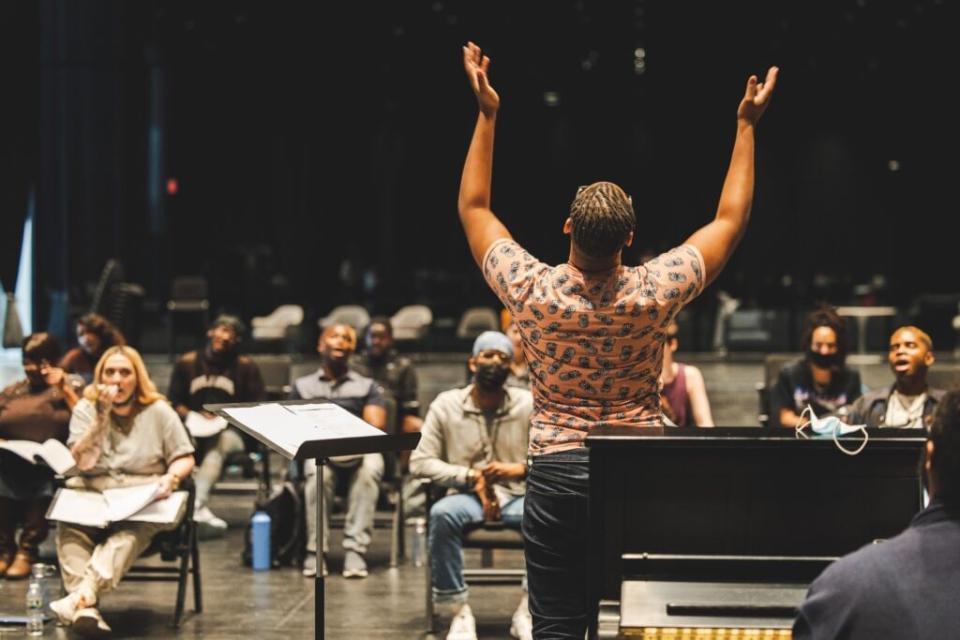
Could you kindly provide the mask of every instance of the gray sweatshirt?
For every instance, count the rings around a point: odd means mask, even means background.
[[[475,404],[471,395],[473,384],[464,388],[449,390],[438,395],[430,406],[422,427],[420,443],[410,457],[410,469],[413,476],[427,478],[440,485],[460,489],[465,488],[468,468],[481,468],[489,462],[525,463],[527,458],[529,425],[533,402],[531,393],[526,389],[506,388],[504,402],[494,415],[485,416]],[[523,495],[525,488],[524,480],[513,480],[494,487],[502,504],[505,498]]]

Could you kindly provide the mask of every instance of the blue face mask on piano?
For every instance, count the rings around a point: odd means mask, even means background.
[[[809,438],[803,430],[808,427],[816,436],[827,437],[832,437],[837,447],[843,452],[849,455],[857,455],[865,448],[869,437],[865,424],[855,425],[848,425],[835,416],[829,416],[822,418],[818,418],[809,404],[800,414],[800,421],[796,428],[796,434],[798,438]],[[863,440],[858,448],[854,450],[849,450],[839,443],[838,436],[853,433],[860,430],[863,435]]]

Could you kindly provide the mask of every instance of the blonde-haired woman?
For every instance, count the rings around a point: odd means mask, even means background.
[[[84,391],[84,397],[75,407],[71,418],[68,442],[81,474],[69,480],[68,486],[96,491],[159,481],[159,497],[167,497],[193,471],[193,446],[178,416],[150,379],[140,354],[129,346],[114,346],[107,350],[96,365],[93,383]],[[61,522],[58,527],[57,550],[63,579],[68,595],[50,604],[62,624],[69,625],[82,637],[103,637],[111,632],[97,608],[101,595],[115,588],[135,560],[145,549],[155,535],[172,525],[121,521],[102,529]]]

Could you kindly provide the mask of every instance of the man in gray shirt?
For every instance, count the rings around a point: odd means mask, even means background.
[[[467,387],[443,392],[431,404],[423,425],[421,442],[409,460],[412,474],[449,488],[447,495],[436,503],[430,511],[429,545],[434,601],[439,605],[449,605],[453,618],[447,639],[452,640],[476,640],[476,623],[467,601],[468,593],[463,576],[462,536],[464,531],[487,520],[501,520],[506,526],[519,529],[523,513],[529,424],[533,398],[528,390],[504,386],[513,354],[512,342],[503,333],[488,331],[476,338],[469,364],[476,381]],[[511,634],[518,638],[531,638],[531,624],[525,595],[512,619]]]
[[[349,369],[348,362],[356,347],[357,339],[355,330],[347,324],[334,324],[325,329],[319,339],[317,349],[321,359],[320,370],[295,380],[291,394],[291,399],[312,399],[325,400],[338,405],[372,425],[382,429],[386,427],[387,418],[382,392],[374,381]],[[363,578],[369,575],[364,557],[371,540],[375,510],[379,492],[379,484],[384,472],[384,460],[380,453],[331,457],[324,476],[324,502],[325,506],[322,548],[324,553],[328,550],[329,512],[338,476],[349,482],[348,503],[343,544],[345,550],[343,576],[349,578]],[[307,535],[307,556],[304,562],[303,574],[308,577],[316,576],[317,568],[317,549],[316,518],[318,499],[315,480],[316,466],[314,460],[306,460],[304,464]],[[325,564],[321,563],[321,570],[326,572]]]

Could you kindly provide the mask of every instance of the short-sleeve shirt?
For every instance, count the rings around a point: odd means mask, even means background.
[[[771,424],[779,426],[779,411],[784,408],[790,409],[799,415],[809,404],[817,417],[836,414],[843,408],[850,405],[862,395],[862,385],[859,372],[844,365],[832,376],[830,384],[825,388],[817,388],[814,384],[810,368],[806,360],[802,358],[782,368],[772,401],[773,414]]]
[[[163,400],[158,400],[143,408],[128,422],[121,424],[115,416],[111,416],[111,424],[104,435],[101,455],[95,466],[83,474],[91,476],[108,474],[114,476],[163,474],[171,462],[194,451],[184,425],[169,403]],[[96,412],[94,405],[88,399],[82,399],[75,405],[70,423],[69,446],[79,440],[95,420]]]
[[[534,456],[580,448],[590,429],[601,425],[624,426],[654,426],[662,424],[658,382],[667,327],[684,305],[702,292],[705,276],[703,258],[696,246],[681,245],[638,267],[619,266],[602,272],[583,272],[567,262],[553,267],[536,259],[513,240],[503,239],[490,246],[482,262],[484,278],[517,321],[531,378],[535,409],[531,420],[530,453]]]

